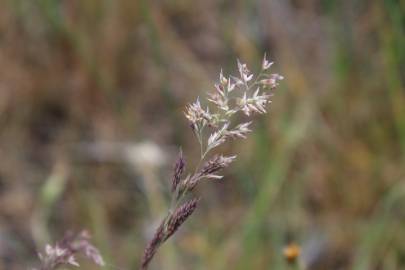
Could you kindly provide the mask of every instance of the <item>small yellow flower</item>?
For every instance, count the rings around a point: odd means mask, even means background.
[[[283,254],[286,260],[290,263],[295,263],[295,262],[300,255],[301,251],[301,250],[300,246],[294,243],[289,243],[283,250]]]

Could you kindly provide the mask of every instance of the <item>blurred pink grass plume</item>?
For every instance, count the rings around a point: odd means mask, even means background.
[[[38,253],[41,262],[41,266],[37,269],[35,268],[32,270],[53,270],[63,266],[74,266],[79,267],[79,264],[76,259],[76,256],[80,254],[85,256],[96,264],[100,266],[104,266],[105,264],[103,258],[98,250],[90,241],[91,238],[89,233],[84,230],[79,233],[67,232],[63,238],[53,246],[49,244],[47,244],[43,253]]]

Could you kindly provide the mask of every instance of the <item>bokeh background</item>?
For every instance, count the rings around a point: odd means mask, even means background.
[[[405,1],[333,0],[208,0],[202,1],[168,0],[155,1],[141,0],[0,0],[0,269],[29,269],[38,265],[37,252],[47,243],[53,243],[68,230],[89,229],[108,264],[105,269],[137,269],[144,246],[167,208],[172,164],[181,146],[189,164],[196,162],[198,148],[183,114],[185,105],[212,88],[221,68],[228,74],[236,72],[236,59],[241,58],[254,72],[259,69],[264,51],[276,63],[272,70],[285,76],[274,98],[268,115],[257,117],[252,135],[246,140],[234,142],[221,149],[224,153],[237,153],[240,157],[226,172],[224,180],[203,184],[194,192],[202,198],[199,208],[173,239],[164,245],[150,269],[290,269],[281,252],[288,243],[296,243],[301,246],[300,269],[405,269]],[[84,269],[98,269],[84,260],[80,260]]]

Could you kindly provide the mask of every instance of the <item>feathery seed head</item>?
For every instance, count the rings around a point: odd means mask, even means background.
[[[145,250],[142,262],[142,269],[146,269],[160,245],[176,232],[185,221],[196,209],[198,200],[194,198],[177,208],[178,203],[203,179],[220,179],[224,176],[216,174],[222,169],[228,166],[237,156],[230,156],[217,155],[208,160],[200,167],[201,162],[206,160],[207,154],[213,149],[223,144],[229,139],[244,139],[250,131],[251,121],[233,124],[232,116],[239,112],[243,113],[248,117],[255,113],[261,114],[266,113],[266,105],[271,102],[271,94],[262,91],[267,88],[273,89],[278,86],[278,82],[284,78],[278,74],[269,74],[268,70],[274,63],[267,60],[266,54],[263,59],[261,73],[253,80],[254,74],[250,72],[245,63],[237,61],[239,76],[224,76],[222,69],[219,75],[219,82],[215,85],[215,90],[208,94],[207,100],[213,104],[211,113],[209,107],[203,109],[199,98],[193,103],[186,106],[185,114],[200,145],[201,158],[194,173],[180,180],[185,168],[185,162],[181,153],[175,164],[172,182],[173,202],[172,206],[177,207],[174,211],[170,211],[168,215],[163,221]]]

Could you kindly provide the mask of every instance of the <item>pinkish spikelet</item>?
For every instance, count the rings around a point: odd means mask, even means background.
[[[177,209],[175,211],[167,224],[166,232],[166,236],[165,240],[167,239],[175,233],[178,229],[196,209],[199,199],[194,198],[189,201],[185,203]]]
[[[147,246],[144,251],[144,255],[143,256],[141,265],[141,269],[147,269],[147,267],[157,250],[160,245],[165,241],[165,229],[164,231],[165,219],[157,229],[152,239]]]
[[[174,169],[174,173],[172,179],[172,185],[171,189],[173,193],[177,188],[178,184],[179,184],[181,179],[181,175],[183,174],[185,167],[185,161],[183,157],[182,151],[180,150],[179,156],[175,164]]]

